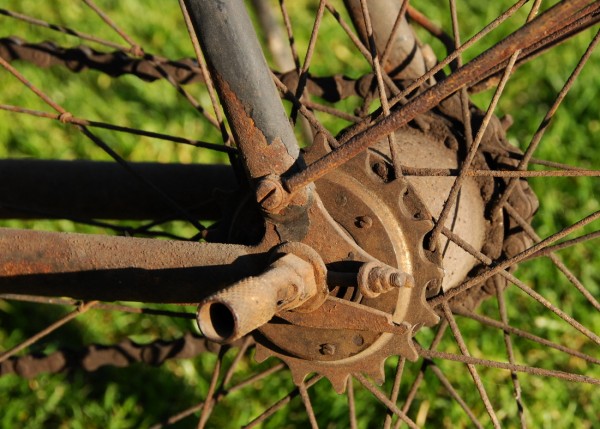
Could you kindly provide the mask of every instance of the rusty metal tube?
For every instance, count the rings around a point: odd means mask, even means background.
[[[294,167],[299,160],[299,147],[288,119],[245,6],[242,0],[219,1],[205,0],[184,0],[185,4],[202,48],[215,85],[240,151],[241,159],[250,179],[257,179],[271,174],[280,175]]]
[[[260,248],[237,245],[210,243],[202,243],[34,231],[11,229],[0,229],[0,294],[4,293],[49,296],[67,296],[75,299],[112,301],[117,300],[171,303],[197,303],[226,286],[246,277],[259,274],[267,263],[267,258]]]
[[[158,201],[154,192],[114,162],[36,160],[0,160],[0,218],[24,219],[35,218],[100,219],[148,219],[179,218],[181,214],[173,211],[171,207]],[[218,206],[213,200],[215,189],[236,190],[237,184],[232,168],[227,165],[191,165],[148,163],[131,163],[132,168],[149,181],[156,185],[179,205],[200,219],[218,219],[220,215]]]
[[[287,254],[269,266],[267,270],[259,276],[246,278],[204,300],[199,306],[197,314],[197,321],[201,331],[210,340],[223,343],[236,340],[265,324],[270,321],[277,312],[297,308],[307,301],[317,293],[317,288],[312,265],[308,262],[293,254]]]

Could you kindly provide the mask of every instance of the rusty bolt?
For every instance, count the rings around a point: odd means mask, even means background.
[[[388,177],[389,171],[387,164],[384,162],[376,162],[372,167],[373,171],[382,179],[386,182],[388,181]]]
[[[390,274],[390,284],[394,287],[398,287],[398,288],[402,287],[411,288],[414,286],[413,281],[413,277],[405,273],[399,272],[394,272]]]
[[[358,285],[360,290],[363,295],[369,298],[374,298],[383,293],[387,293],[394,288],[399,288],[403,287],[410,288],[414,286],[414,278],[409,274],[392,267],[379,262],[369,262],[362,265],[358,274]]]
[[[256,197],[257,201],[264,210],[268,212],[274,212],[283,204],[284,198],[284,191],[280,181],[272,177],[265,177],[257,184],[256,191]]]
[[[365,229],[369,228],[373,225],[373,221],[371,217],[367,216],[359,216],[356,221],[356,223],[359,228],[363,228]]]
[[[326,355],[331,356],[335,354],[336,350],[335,345],[329,343],[325,343],[320,346],[320,352],[322,355]]]

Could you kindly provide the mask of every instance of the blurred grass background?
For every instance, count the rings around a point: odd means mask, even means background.
[[[200,401],[206,393],[215,356],[204,356],[190,361],[170,362],[159,369],[135,365],[129,369],[103,368],[92,374],[42,375],[29,381],[13,376],[0,377],[0,427],[122,428],[147,426]],[[24,63],[16,63],[19,70],[75,116],[219,143],[220,136],[164,80],[147,84],[130,75],[114,79],[90,70],[76,75],[61,68],[41,70]],[[508,135],[514,145],[524,148],[593,34],[589,31],[518,70],[500,102],[498,117],[509,113],[515,121]],[[596,147],[599,131],[600,60],[596,54],[589,62],[546,135],[536,157],[593,169],[599,165]],[[105,160],[109,157],[73,128],[53,121],[0,112],[0,158],[84,159]],[[139,342],[175,338],[194,327],[189,321],[89,312],[30,349],[35,352],[49,352],[64,344],[74,348],[91,343],[112,344],[127,336]],[[591,386],[521,375],[527,418],[532,427],[592,427],[599,417],[600,392]],[[194,56],[176,3],[157,0],[131,2],[97,1],[146,51],[174,59]],[[598,210],[598,180],[580,178],[531,179],[531,183],[540,200],[540,211],[533,222],[540,236],[546,236]],[[519,276],[594,332],[600,332],[600,318],[546,260],[539,260],[520,265]],[[126,160],[177,163],[225,162],[224,158],[210,151],[103,131],[97,131]],[[65,1],[8,0],[0,6],[121,43],[120,39],[80,2]],[[217,407],[211,427],[238,427],[293,388],[288,373],[267,380],[248,390],[237,392]],[[559,320],[512,288],[507,292],[510,319],[516,327],[597,356],[597,350],[585,343]],[[341,73],[357,78],[368,71],[367,63],[357,55],[330,15],[326,13],[310,72],[316,75]],[[6,350],[46,326],[66,310],[0,301],[0,351]],[[418,420],[427,414],[429,426],[470,427],[468,419],[440,389],[435,377],[425,376],[425,394],[416,401],[408,415]],[[580,361],[515,338],[518,361],[546,368],[572,370],[600,377],[599,371]],[[509,427],[518,425],[508,372],[482,369],[485,385],[501,420]],[[595,296],[599,296],[599,249],[589,242],[560,255]],[[458,1],[462,40],[466,40],[510,5],[508,1],[490,2]],[[460,324],[472,355],[505,361],[502,334],[461,319]],[[325,382],[320,382],[312,395],[316,412],[324,427],[347,427],[348,423],[345,400],[332,393]],[[51,40],[62,46],[78,46],[80,40],[0,16],[0,38],[15,34],[32,42]],[[48,111],[47,106],[4,71],[0,69],[0,103]],[[471,381],[462,365],[441,361],[440,366],[486,425],[490,425]],[[289,3],[301,59],[305,51],[317,4],[304,0]],[[103,233],[107,231],[62,221],[1,221],[0,225],[49,230]],[[297,398],[291,408],[274,415],[264,427],[300,427],[308,423]],[[369,427],[383,411],[364,391],[357,389],[357,412],[362,427]],[[465,55],[467,60],[523,23],[528,11],[522,11]],[[451,34],[447,2],[412,2]],[[400,396],[405,395],[420,363],[407,366]],[[187,88],[209,110],[210,103],[206,92],[198,85]],[[348,124],[319,113],[319,117],[331,130],[338,131]],[[444,52],[440,44],[420,31],[420,35],[442,57]],[[485,302],[481,312],[497,318],[495,302]],[[484,109],[491,96],[491,91],[475,96],[475,102]],[[240,374],[251,372],[258,365],[247,361]],[[185,234],[191,230],[180,224],[167,226]],[[180,427],[193,427],[196,423],[188,418]],[[385,366],[392,370],[397,359],[391,357]],[[418,335],[425,342],[432,332],[424,331]],[[456,352],[450,340],[443,350]],[[344,102],[350,112],[357,100]]]

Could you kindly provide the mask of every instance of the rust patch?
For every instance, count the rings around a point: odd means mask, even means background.
[[[296,161],[288,152],[282,140],[276,137],[272,142],[268,142],[263,132],[258,128],[250,115],[251,107],[243,104],[232,90],[228,84],[219,74],[212,70],[213,79],[219,90],[220,97],[233,132],[235,140],[239,147],[243,164],[250,179],[257,179],[271,174],[280,175],[288,171]]]

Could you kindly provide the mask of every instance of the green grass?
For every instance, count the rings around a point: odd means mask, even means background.
[[[103,428],[146,427],[196,403],[206,395],[215,356],[209,355],[186,361],[170,362],[159,369],[136,365],[126,369],[104,367],[94,373],[45,374],[28,381],[14,376],[0,377],[0,427],[62,427]],[[76,74],[57,68],[41,70],[23,63],[15,64],[28,78],[76,116],[219,143],[219,135],[165,82],[145,83],[130,75],[114,80],[92,70]],[[510,82],[499,106],[498,116],[509,114],[515,119],[508,137],[513,144],[524,148],[592,36],[590,31],[521,68]],[[550,126],[536,157],[591,168],[600,164],[594,147],[599,134],[600,58],[594,55]],[[0,158],[84,159],[105,160],[109,157],[73,128],[53,121],[0,112]],[[51,352],[60,344],[75,348],[92,343],[110,344],[127,337],[143,342],[157,338],[172,339],[196,328],[188,321],[90,311],[34,346],[28,352]],[[527,419],[531,427],[592,427],[597,419],[600,390],[591,386],[521,375]],[[153,1],[128,2],[98,1],[139,43],[153,53],[176,59],[194,56],[176,2]],[[598,180],[578,178],[531,179],[530,183],[540,199],[540,210],[533,223],[543,238],[598,210]],[[600,332],[600,318],[546,260],[521,264],[517,275],[594,332]],[[294,388],[286,372],[232,395],[217,407],[210,427],[238,427]],[[507,291],[510,321],[518,327],[597,357],[597,349],[581,341],[579,336],[516,289]],[[134,161],[156,161],[168,163],[226,162],[213,152],[103,131],[98,133],[124,158]],[[368,71],[367,63],[355,55],[346,37],[339,32],[330,15],[325,15],[311,70],[316,75],[343,73],[356,78]],[[0,351],[9,349],[68,311],[63,309],[0,301]],[[122,44],[121,39],[77,2],[10,1],[1,7],[27,12],[57,24],[72,26]],[[417,420],[427,414],[430,427],[470,427],[468,419],[446,395],[441,395],[439,381],[429,373],[425,378],[425,394],[416,401],[408,415]],[[600,378],[599,370],[557,352],[549,352],[524,340],[514,339],[518,361],[541,367],[579,372]],[[560,253],[564,260],[595,296],[600,295],[600,276],[597,268],[600,252],[593,242]],[[321,427],[348,427],[346,401],[333,393],[325,381],[310,392]],[[504,425],[517,426],[516,409],[511,399],[510,376],[507,372],[482,369],[485,385]],[[499,333],[459,318],[471,355],[505,361],[503,339]],[[458,2],[464,41],[509,4],[472,1]],[[78,46],[80,40],[41,29],[0,16],[0,37],[16,34],[33,42],[51,39],[61,46]],[[47,111],[51,110],[4,71],[0,70],[0,102]],[[440,362],[440,367],[486,425],[490,425],[469,377],[461,364]],[[289,2],[300,55],[304,55],[316,5],[307,1]],[[0,226],[99,233],[103,230],[61,221],[0,221]],[[264,426],[281,429],[308,425],[297,397],[289,408],[274,415]],[[360,427],[369,427],[384,410],[363,389],[356,389]],[[524,10],[467,54],[466,60],[519,26],[527,16]],[[450,32],[446,3],[412,2]],[[419,363],[407,365],[399,398],[406,397]],[[271,363],[259,364],[245,361],[234,381]],[[325,125],[336,133],[348,124],[319,114]],[[208,96],[200,86],[187,87],[210,111]],[[484,303],[482,312],[496,318],[497,306],[492,301]],[[473,98],[484,109],[492,94],[488,91]],[[419,32],[441,57],[443,50],[440,44]],[[353,98],[340,107],[351,112],[358,103]],[[425,343],[433,334],[426,329],[418,337]],[[397,359],[391,357],[385,365],[391,373]],[[187,418],[179,427],[195,427],[195,421]],[[450,340],[442,350],[457,352]],[[231,362],[235,352],[230,351],[225,362]],[[594,224],[583,231],[594,231]],[[392,385],[389,376],[385,388]]]

